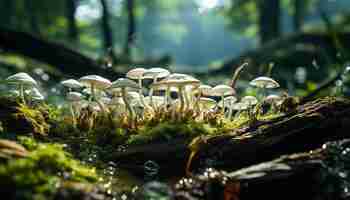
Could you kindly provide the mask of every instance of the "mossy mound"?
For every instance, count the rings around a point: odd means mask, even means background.
[[[78,161],[73,159],[70,154],[64,151],[62,146],[57,144],[49,144],[37,143],[33,140],[29,138],[20,138],[21,143],[30,151],[28,152],[21,146],[5,140],[1,140],[1,144],[11,144],[13,145],[2,146],[1,152],[6,152],[16,149],[21,152],[27,152],[19,156],[1,160],[0,171],[0,191],[4,199],[57,199],[57,197],[63,195],[68,197],[68,193],[74,195],[66,199],[83,199],[83,195],[78,198],[76,194],[88,194],[92,191],[96,191],[101,190],[95,185],[91,185],[97,183],[98,177],[94,169],[83,165]],[[76,187],[78,183],[79,187]]]

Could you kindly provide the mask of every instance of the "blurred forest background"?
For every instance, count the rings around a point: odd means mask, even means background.
[[[257,75],[271,75],[280,82],[291,94],[304,95],[315,89],[328,79],[339,80],[331,82],[346,92],[346,80],[339,81],[340,74],[347,63],[350,43],[350,0],[345,0],[54,0],[0,0],[0,74],[1,78],[18,71],[27,71],[50,88],[50,92],[60,92],[55,86],[60,79],[71,77],[77,77],[90,73],[99,74],[114,80],[133,67],[166,67],[178,72],[190,73],[200,77],[210,83],[221,82],[230,78],[235,68],[244,62],[250,63],[237,86],[244,87],[249,79]]]

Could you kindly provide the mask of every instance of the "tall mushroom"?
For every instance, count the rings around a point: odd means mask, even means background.
[[[70,100],[70,110],[73,120],[73,126],[76,127],[77,121],[77,120],[74,108],[74,103],[80,102],[83,98],[83,95],[81,93],[77,92],[68,92],[66,96],[66,98],[69,102]]]
[[[92,98],[97,102],[104,114],[106,113],[103,105],[98,99],[96,95],[96,89],[101,90],[103,90],[110,87],[113,84],[109,80],[97,75],[88,75],[80,78],[78,81],[84,85],[86,85],[90,87],[91,88]]]
[[[83,87],[83,84],[82,84],[76,80],[74,79],[67,79],[69,80],[61,81],[61,83],[63,86],[68,88],[69,89],[69,93],[70,91],[71,93],[72,89],[78,89]]]
[[[139,92],[141,99],[142,104],[145,106],[144,100],[143,98],[143,94],[142,90],[143,86],[142,82],[144,78],[143,76],[146,71],[146,69],[142,68],[135,68],[127,72],[126,77],[130,79],[136,79],[138,81],[139,87]]]
[[[232,108],[233,104],[237,102],[237,98],[234,96],[230,96],[226,97],[217,104],[220,106],[226,105],[225,106],[227,109],[228,107],[228,111],[229,110],[227,115],[229,116],[227,116],[230,120],[232,117],[232,113],[233,109]],[[223,101],[226,103],[221,102]],[[223,109],[225,109],[224,107]]]
[[[257,87],[262,89],[263,93],[263,97],[267,96],[266,95],[266,89],[272,89],[280,87],[279,83],[271,78],[267,77],[259,77],[249,82],[251,83],[248,83],[252,86]]]
[[[170,72],[167,70],[163,68],[150,68],[144,72],[143,77],[145,79],[151,79],[153,80],[153,84],[156,83],[158,78],[162,78],[166,77],[170,75]],[[152,96],[153,96],[153,88],[150,88],[149,94],[151,102],[152,109],[153,108],[154,108]]]
[[[225,103],[225,99],[224,97],[228,95],[233,95],[235,94],[235,90],[231,87],[227,85],[218,85],[211,89],[212,93],[212,94],[210,95],[215,96],[221,97],[221,104],[223,105],[221,105],[223,109],[223,113],[224,113]]]
[[[30,76],[26,73],[21,72],[10,76],[6,78],[6,83],[10,84],[14,84],[19,86],[20,96],[22,100],[22,101],[26,106],[25,96],[25,92],[24,94],[25,88],[26,86],[31,88],[32,87],[37,87],[38,85],[36,81]]]
[[[169,87],[167,88],[174,87],[178,88],[179,93],[180,105],[180,110],[181,112],[184,111],[185,106],[189,103],[188,94],[187,96],[184,92],[184,88],[187,86],[198,86],[200,85],[200,81],[188,75],[184,74],[171,74],[166,78],[156,83],[152,84],[152,88],[162,87],[162,86],[166,85]]]
[[[252,96],[246,96],[242,98],[241,101],[242,103],[246,103],[248,106],[248,110],[249,108],[248,112],[249,118],[252,118],[253,116],[254,111],[253,107],[257,104],[258,104],[258,99],[256,97]]]
[[[133,127],[134,123],[135,116],[134,115],[134,111],[129,101],[128,100],[127,93],[127,89],[131,88],[136,89],[140,89],[139,85],[135,82],[129,79],[125,78],[120,78],[113,82],[110,88],[120,88],[122,91],[122,97],[125,104],[128,110],[129,114],[129,121],[131,126]]]

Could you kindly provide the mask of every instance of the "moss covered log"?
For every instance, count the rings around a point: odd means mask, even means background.
[[[211,169],[207,169],[204,173],[199,174],[190,178],[184,178],[180,180],[175,184],[174,189],[175,199],[181,199],[183,200],[196,198],[199,199],[221,199],[254,199],[258,197],[264,199],[346,199],[350,193],[348,192],[349,182],[347,175],[349,172],[349,151],[350,141],[347,139],[339,141],[325,143],[319,148],[306,152],[281,156],[271,161],[261,163],[234,171],[224,171]]]
[[[214,167],[219,167],[233,170],[273,159],[285,154],[298,152],[302,152],[320,147],[325,142],[340,139],[347,138],[350,125],[350,102],[345,99],[327,97],[320,99],[295,107],[291,106],[287,114],[269,120],[249,122],[229,134],[214,136],[209,136],[201,137],[204,141],[194,159],[192,170],[203,167],[206,167],[209,160]],[[166,169],[163,173],[172,172],[185,173],[178,166],[185,166],[185,164],[190,152],[186,145],[191,141],[185,138],[180,138],[167,143],[154,143],[146,145],[132,145],[122,152],[116,152],[110,155],[110,159],[117,161],[127,168],[136,169],[140,169],[142,164],[148,160],[154,160]]]

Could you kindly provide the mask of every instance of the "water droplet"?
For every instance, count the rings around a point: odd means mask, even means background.
[[[127,196],[128,195],[125,194],[121,195],[121,199],[124,200],[128,199],[127,198]]]
[[[144,171],[146,176],[150,176],[152,177],[158,174],[160,166],[159,168],[159,165],[155,162],[150,160],[144,163]]]
[[[169,187],[165,184],[158,182],[149,182],[143,186],[142,193],[143,198],[141,199],[169,199],[169,198],[171,195],[171,191]]]

